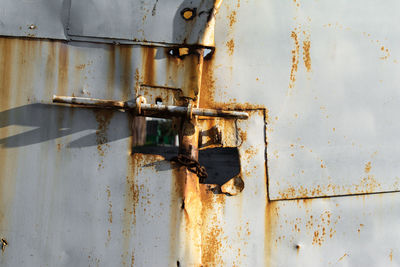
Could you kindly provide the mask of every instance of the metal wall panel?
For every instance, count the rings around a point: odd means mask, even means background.
[[[206,184],[191,189],[182,178],[181,169],[158,155],[131,154],[132,118],[128,112],[96,110],[50,105],[52,94],[130,100],[145,86],[163,86],[180,90],[187,79],[184,60],[168,56],[168,48],[104,45],[100,44],[0,38],[0,165],[0,237],[8,243],[0,254],[0,266],[197,266],[382,266],[399,265],[398,193],[368,194],[398,190],[396,159],[398,155],[396,136],[399,126],[394,115],[398,109],[398,62],[399,33],[396,27],[398,4],[394,1],[380,3],[370,0],[362,2],[322,1],[233,1],[224,1],[217,18],[216,50],[212,58],[204,60],[200,106],[247,110],[251,116],[248,121],[221,123],[223,141],[239,148],[241,176],[246,187],[236,196],[213,193]]]
[[[392,26],[399,24],[399,17],[396,12],[400,7],[397,1],[380,2],[373,0],[359,2],[337,1],[224,1],[216,20],[216,53],[212,65],[211,88],[215,101],[209,105],[239,107],[244,103],[249,107],[265,106],[268,110],[268,154],[269,190],[271,199],[284,199],[394,191],[399,190],[399,165],[394,162],[400,157],[396,135],[400,129],[400,124],[395,115],[399,112],[399,79],[397,74],[400,70],[399,60],[400,28]]]
[[[2,0],[0,6],[0,34],[8,36],[20,36],[41,38],[66,39],[66,28],[68,21],[68,17],[70,6],[70,0]]]
[[[213,43],[203,39],[204,32],[209,18],[213,14],[214,0],[178,1],[160,1],[156,0],[148,1],[131,0],[103,1],[88,1],[72,0],[68,34],[76,36],[110,38],[130,40],[138,42],[147,42],[184,44],[194,44],[213,45]],[[195,17],[190,20],[185,20],[180,13],[186,8],[196,9]]]

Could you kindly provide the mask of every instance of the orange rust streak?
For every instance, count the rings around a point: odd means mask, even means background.
[[[143,159],[143,155],[137,154],[133,154],[129,159],[126,180],[125,192],[124,197],[125,198],[124,203],[123,216],[122,220],[123,226],[122,232],[123,238],[122,242],[123,252],[121,256],[122,258],[122,262],[126,264],[128,261],[129,254],[134,254],[131,251],[131,231],[132,227],[136,222],[136,208],[138,204],[139,200],[139,189],[136,178],[138,169],[137,171],[138,166],[140,166]],[[131,143],[129,149],[129,152],[131,149]]]
[[[277,220],[279,215],[278,210],[279,212],[278,203],[276,202],[271,202],[267,200],[265,205],[265,220],[264,225],[265,223],[264,229],[265,227],[264,240],[264,249],[265,253],[264,257],[266,260],[267,266],[271,266],[270,265],[269,259],[271,258],[275,243]]]
[[[141,48],[142,54],[142,70],[141,72],[143,76],[142,79],[143,79],[143,83],[147,85],[154,85],[156,79],[155,78],[156,73],[155,64],[155,57],[156,49],[151,47],[143,47]]]
[[[109,186],[108,186],[106,190],[107,194],[107,198],[109,207],[108,212],[108,220],[110,224],[113,222],[112,211],[111,193]]]
[[[15,40],[6,38],[0,38],[0,110],[3,111],[11,108],[11,95],[13,84],[13,69],[16,62],[15,50],[16,42]],[[9,204],[12,200],[14,195],[14,190],[12,189],[15,183],[10,175],[7,175],[8,168],[15,168],[9,165],[13,165],[13,161],[9,162],[11,160],[9,151],[2,145],[0,148],[0,167],[2,174],[0,177],[0,199],[1,203],[0,210],[0,229],[7,229],[6,223],[10,209]],[[0,130],[0,136],[2,139],[9,136],[9,131],[7,127]],[[7,125],[10,118],[2,116],[0,123],[3,125]]]
[[[234,52],[235,44],[233,39],[231,39],[226,43],[226,47],[227,45],[229,55],[231,55],[232,56]]]
[[[218,220],[217,216],[220,212],[218,207],[223,207],[225,203],[226,196],[221,194],[214,194],[207,189],[205,185],[201,185],[201,199],[202,205],[201,216],[203,225],[201,229],[202,233],[201,242],[201,258],[203,266],[224,266],[221,256],[222,240],[223,229],[218,224]]]
[[[307,70],[307,72],[310,72],[311,70],[311,62],[310,51],[310,47],[311,43],[310,40],[305,40],[307,41],[303,41],[303,59],[305,66]]]
[[[96,138],[98,154],[102,157],[104,156],[109,146],[108,142],[107,131],[111,119],[114,114],[114,111],[103,109],[101,110],[95,110],[96,119],[98,123],[98,127],[96,131]],[[99,169],[103,168],[103,159],[101,159],[97,169]]]
[[[230,15],[228,17],[229,21],[229,25],[232,30],[233,25],[235,24],[237,20],[236,18],[237,14],[236,11],[232,11]]]
[[[296,33],[297,32],[292,31],[291,36],[291,37],[294,41],[295,47],[292,51],[292,65],[290,75],[290,79],[289,88],[293,88],[296,80],[296,75],[298,68],[299,56],[299,52],[300,46],[298,41],[298,37]]]
[[[365,166],[365,173],[369,173],[371,169],[371,162],[368,162]]]
[[[122,74],[123,72],[122,81],[122,97],[125,101],[132,98],[132,89],[134,75],[133,71],[132,62],[132,46],[125,45],[123,46],[119,46],[119,52],[120,60],[122,67]],[[154,67],[153,65],[149,65],[149,64],[153,64],[154,60],[151,58],[147,58],[146,61],[146,66],[155,72]],[[147,62],[150,61],[150,63]]]
[[[57,91],[59,95],[69,95],[67,94],[68,88],[68,75],[69,55],[69,50],[66,44],[60,43],[58,49],[58,77],[57,81],[58,81]]]
[[[345,257],[349,255],[346,253],[341,257],[339,258],[338,262],[340,261]]]

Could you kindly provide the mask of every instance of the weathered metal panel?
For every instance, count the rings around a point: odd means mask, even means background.
[[[0,34],[8,36],[18,36],[42,38],[63,39],[67,39],[66,34],[70,4],[70,0],[2,0],[0,7]]]
[[[183,44],[199,44],[213,46],[213,40],[207,38],[206,26],[213,17],[214,0],[178,1],[171,0],[167,1],[160,1],[156,0],[152,1],[127,0],[107,1],[89,1],[71,0],[71,8],[68,34],[76,36],[122,39],[140,42],[145,42]],[[194,17],[187,20],[183,17],[182,12],[186,9],[194,10]]]
[[[282,1],[233,1],[224,1],[217,17],[216,50],[212,57],[204,61],[199,107],[246,110],[250,115],[249,121],[227,121],[223,119],[198,122],[204,131],[216,125],[221,136],[210,140],[220,145],[238,147],[240,156],[240,176],[245,184],[243,190],[235,196],[223,195],[210,185],[199,184],[196,176],[158,155],[132,154],[132,115],[127,112],[49,105],[53,94],[108,99],[131,100],[141,93],[153,101],[160,95],[170,104],[172,94],[186,88],[194,63],[169,55],[169,49],[161,47],[121,46],[86,43],[0,38],[0,165],[0,237],[8,242],[0,254],[0,266],[328,266],[382,266],[398,265],[398,193],[316,198],[315,197],[359,194],[398,190],[396,160],[398,156],[396,134],[399,126],[393,115],[398,110],[397,51],[399,39],[395,1],[380,3],[370,0],[362,3],[339,1],[320,2]],[[159,94],[162,87],[175,92]]]
[[[332,1],[224,1],[216,20],[216,53],[211,67],[213,84],[214,106],[241,106],[236,103],[248,103],[253,106],[265,106],[268,110],[268,162],[270,199],[284,199],[394,191],[399,190],[399,165],[395,162],[400,155],[396,138],[400,125],[394,114],[399,112],[399,56],[400,31],[396,26],[400,21],[396,12],[400,7],[397,1],[378,2],[371,0],[362,2]]]

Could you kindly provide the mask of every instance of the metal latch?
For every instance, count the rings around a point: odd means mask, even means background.
[[[146,103],[146,99],[142,96],[137,97],[135,102],[131,101],[122,101],[98,99],[81,97],[58,96],[54,95],[53,98],[53,103],[62,103],[83,106],[90,107],[105,108],[131,110],[135,110],[138,116],[160,117],[164,118],[167,116],[173,116],[178,117],[187,116],[188,118],[192,118],[192,116],[217,117],[240,119],[246,119],[249,117],[248,113],[240,111],[236,111],[213,109],[199,108],[193,107],[189,104],[187,107],[183,106],[179,106],[156,104],[150,104]],[[144,114],[145,110],[150,114]]]

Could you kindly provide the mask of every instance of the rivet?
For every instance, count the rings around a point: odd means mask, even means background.
[[[185,20],[189,20],[193,19],[196,15],[196,8],[186,8],[181,11],[181,15]]]

